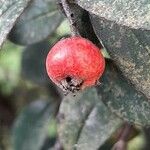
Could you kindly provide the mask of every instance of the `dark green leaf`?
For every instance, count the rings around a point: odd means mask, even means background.
[[[41,41],[45,39],[51,34],[53,33],[62,20],[63,18],[56,5],[56,1],[54,0],[33,0],[31,4],[29,6],[20,17],[16,23],[9,36],[9,39],[14,42],[20,44],[26,45],[35,43]]]
[[[43,42],[42,42],[28,46],[24,51],[22,57],[22,75],[26,78],[30,80],[40,84],[47,83],[49,80],[46,72],[45,63],[46,57],[51,45],[50,46],[50,42],[45,41]]]
[[[102,84],[102,85],[97,88],[99,95],[102,96],[102,99],[105,104],[107,104],[110,109],[120,117],[124,118],[123,119],[135,124],[143,126],[149,126],[150,124],[150,101],[141,93],[135,90],[133,86],[129,83],[126,80],[122,75],[120,71],[115,67],[112,61],[108,62],[107,63],[107,64],[105,72],[101,80]]]
[[[8,33],[9,33],[15,22],[18,17],[22,12],[27,5],[30,0],[1,0],[0,3],[0,48],[2,44],[6,38]]]
[[[13,128],[13,136],[12,134],[13,146],[14,150],[40,150],[47,135],[48,129],[48,124],[50,123],[49,121],[51,116],[54,111],[54,109],[53,105],[50,105],[50,103],[46,101],[39,100],[30,104],[30,105],[26,107],[18,117]]]
[[[82,150],[86,149],[91,150],[95,150],[99,148],[110,136],[116,129],[120,123],[121,121],[109,112],[109,111],[101,101],[101,99],[102,98],[98,97],[95,87],[87,90],[82,93],[79,93],[74,97],[70,95],[64,98],[62,103],[60,107],[59,118],[60,122],[59,127],[59,133],[60,139],[66,149],[72,149],[76,147],[77,150],[81,149]]]
[[[78,5],[74,3],[70,3],[70,5],[69,6],[71,11],[74,15],[74,17],[76,21],[76,27],[79,32],[81,36],[87,38],[96,44],[100,43],[98,42],[100,41],[96,38],[95,38],[96,36],[93,31],[93,28],[90,20],[89,13]]]
[[[129,79],[131,83],[135,86],[137,90],[141,92],[149,99],[150,99],[150,31],[142,30],[135,30],[125,27],[121,27],[116,24],[112,23],[114,22],[107,21],[94,15],[91,15],[91,17],[92,23],[98,38],[101,41],[108,51],[111,57],[116,63],[116,65],[120,68],[123,73],[124,76]]]
[[[136,29],[140,28],[148,30],[150,30],[150,1],[148,0],[139,1],[135,0],[87,0],[78,0],[77,2],[79,5],[93,14],[98,15],[98,16],[106,19],[107,20],[114,21],[115,23],[131,27]]]

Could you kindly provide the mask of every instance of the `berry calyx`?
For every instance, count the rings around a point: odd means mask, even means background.
[[[71,37],[69,38],[63,39],[57,42],[52,48],[49,52],[46,59],[46,68],[48,75],[52,81],[65,91],[68,92],[70,91],[73,92],[84,89],[84,88],[92,86],[96,84],[104,71],[105,65],[105,60],[99,48],[96,46],[90,41],[84,38],[80,37]]]

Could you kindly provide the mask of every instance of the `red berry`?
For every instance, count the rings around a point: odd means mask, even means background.
[[[69,91],[73,92],[91,86],[95,85],[97,83],[103,72],[105,67],[105,60],[99,48],[95,46],[92,42],[84,38],[80,37],[72,37],[64,39],[63,39],[54,45],[48,54],[46,61],[46,66],[47,72],[51,80],[65,91]]]

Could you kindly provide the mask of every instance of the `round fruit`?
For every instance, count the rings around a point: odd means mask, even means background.
[[[52,81],[65,91],[69,91],[74,92],[87,87],[95,85],[97,83],[103,72],[105,67],[105,60],[99,48],[95,46],[92,42],[84,38],[80,37],[71,37],[69,38],[63,39],[54,45],[50,51],[47,56],[46,63],[46,68],[48,75]]]

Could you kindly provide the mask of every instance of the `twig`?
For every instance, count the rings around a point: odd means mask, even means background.
[[[70,9],[68,0],[61,0],[62,6],[67,17],[69,21],[71,30],[72,36],[80,36],[79,32],[76,26],[76,20],[74,16],[74,13],[72,13],[71,9]]]
[[[113,147],[112,150],[126,150],[127,148],[127,143],[129,139],[129,136],[133,128],[133,125],[126,123],[125,122],[125,127],[123,129],[123,131],[122,131],[118,141]]]

